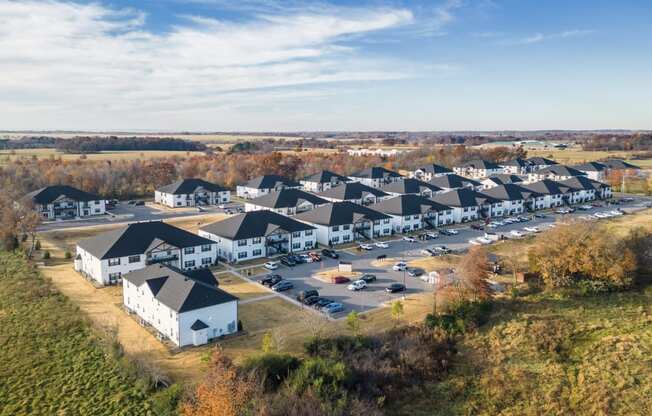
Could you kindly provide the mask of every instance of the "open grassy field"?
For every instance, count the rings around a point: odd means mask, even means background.
[[[21,415],[87,414],[92,415],[146,415],[152,410],[149,382],[138,374],[135,366],[129,364],[112,345],[111,340],[96,336],[77,307],[61,294],[19,255],[0,253],[0,354],[0,416]]]
[[[173,157],[178,157],[183,158],[195,155],[203,155],[203,152],[191,151],[169,151],[151,150],[149,151],[118,151],[87,154],[82,156],[87,160],[134,160],[139,159],[143,160],[147,159]],[[69,154],[57,151],[56,149],[39,148],[35,149],[0,150],[0,164],[4,163],[8,160],[13,160],[36,157],[37,159],[60,158],[63,160],[78,160],[83,157],[79,154]]]
[[[633,160],[632,157],[637,152],[623,151],[585,151],[578,148],[569,148],[564,150],[546,149],[528,150],[528,157],[533,157],[538,156],[550,158],[562,164],[576,164],[588,162],[606,158],[613,158],[624,159],[629,162],[644,169],[652,169],[652,159]]]

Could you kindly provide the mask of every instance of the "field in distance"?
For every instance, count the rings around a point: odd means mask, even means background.
[[[144,151],[113,151],[85,154],[84,158],[88,160],[124,160],[147,159],[173,157],[173,156],[185,158],[186,157],[205,154],[204,152],[196,151],[174,151],[152,150]],[[34,149],[27,149],[5,150],[0,151],[0,165],[8,160],[15,160],[23,158],[30,158],[35,157],[39,159],[58,158],[65,160],[77,160],[81,158],[82,154],[71,154],[62,152],[49,148],[36,148]]]
[[[296,140],[302,138],[297,136],[273,136],[249,134],[238,135],[234,134],[194,134],[172,133],[122,133],[100,132],[88,132],[60,133],[54,132],[50,133],[36,132],[32,132],[28,133],[24,132],[0,132],[0,138],[16,139],[26,136],[49,136],[63,138],[71,138],[80,136],[99,137],[111,136],[120,137],[171,137],[193,141],[197,141],[205,143],[236,143],[240,141],[251,141],[269,139],[275,139]]]

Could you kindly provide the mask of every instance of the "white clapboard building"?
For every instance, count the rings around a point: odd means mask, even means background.
[[[229,190],[216,184],[195,178],[187,178],[159,188],[155,190],[155,202],[162,205],[172,208],[216,205],[223,204],[230,202],[230,194]]]

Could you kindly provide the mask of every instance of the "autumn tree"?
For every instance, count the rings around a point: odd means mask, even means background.
[[[486,249],[480,246],[473,246],[461,260],[456,272],[463,283],[471,292],[474,300],[483,300],[491,298],[493,294],[491,287],[488,281],[489,275],[489,267]]]

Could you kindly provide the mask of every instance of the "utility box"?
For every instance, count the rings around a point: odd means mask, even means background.
[[[339,272],[346,273],[350,273],[353,271],[352,268],[352,264],[353,263],[340,261],[339,263],[338,270]]]

